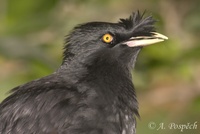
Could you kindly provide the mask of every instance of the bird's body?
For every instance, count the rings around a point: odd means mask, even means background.
[[[111,70],[114,65],[109,65],[109,70],[98,70],[104,76],[97,74],[93,77],[91,72],[75,85],[71,82],[69,77],[62,76],[63,71],[59,71],[51,75],[26,84],[15,89],[14,93],[1,104],[1,131],[9,132],[12,127],[12,134],[18,133],[25,134],[28,132],[37,134],[54,132],[70,134],[101,134],[105,133],[110,134],[121,134],[122,124],[131,123],[134,128],[135,122],[132,111],[137,110],[137,104],[134,97],[135,97],[131,79],[126,77],[120,67],[116,70]],[[109,77],[105,78],[108,73],[113,74],[112,71],[116,71],[119,73],[112,76],[117,82],[112,82]],[[119,87],[126,92],[117,91]],[[92,71],[97,71],[95,65]],[[126,116],[126,118],[122,118],[122,116]],[[5,124],[2,122],[8,122]],[[129,104],[129,107],[126,105]]]
[[[136,121],[134,117],[139,116],[138,111],[138,104],[136,99],[135,90],[132,82],[131,71],[141,48],[141,46],[133,47],[129,47],[123,42],[134,36],[140,35],[147,35],[154,30],[153,24],[154,20],[150,17],[143,20],[141,14],[137,13],[133,15],[133,18],[123,20],[119,23],[109,23],[97,22],[89,23],[76,27],[68,37],[64,53],[64,58],[63,63],[59,69],[54,73],[50,75],[15,88],[12,90],[12,94],[0,104],[0,134],[135,134]],[[134,30],[137,25],[138,28]],[[108,40],[112,38],[111,42]]]

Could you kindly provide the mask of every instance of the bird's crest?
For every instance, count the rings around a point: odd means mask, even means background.
[[[145,12],[141,14],[138,10],[137,12],[135,12],[128,18],[124,19],[120,19],[120,21],[118,23],[122,25],[128,30],[130,30],[134,32],[134,33],[147,32],[151,32],[155,31],[154,22],[155,24],[156,20],[154,20],[152,16],[144,17]]]

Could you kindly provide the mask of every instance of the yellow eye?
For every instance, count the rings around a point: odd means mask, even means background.
[[[104,35],[103,36],[102,38],[105,43],[111,43],[113,40],[113,36],[110,34],[108,33]]]

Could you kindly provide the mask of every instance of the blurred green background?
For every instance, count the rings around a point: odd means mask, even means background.
[[[0,102],[8,95],[7,92],[14,87],[40,77],[50,74],[60,66],[62,59],[62,50],[65,36],[69,33],[72,28],[78,24],[90,21],[103,21],[116,22],[120,18],[128,17],[135,10],[146,11],[147,15],[153,15],[158,21],[156,25],[158,31],[168,36],[169,40],[162,43],[144,48],[140,53],[133,75],[139,103],[141,119],[138,119],[137,134],[199,134],[200,130],[200,38],[200,0],[194,0],[122,0],[44,0],[33,1],[22,0],[1,0],[0,3]],[[182,131],[176,127],[171,129],[168,127],[170,123],[174,123],[181,125],[197,122],[197,128],[184,130]]]

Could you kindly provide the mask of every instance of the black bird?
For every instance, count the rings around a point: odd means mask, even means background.
[[[154,25],[155,21],[151,16],[145,17],[137,11],[126,19],[120,19],[119,23],[97,22],[92,22],[80,25],[74,28],[72,32],[66,37],[66,44],[64,48],[64,56],[62,65],[57,71],[50,75],[27,83],[11,90],[11,95],[4,100],[0,105],[0,134],[135,134],[136,116],[139,116],[138,109],[138,103],[136,97],[134,86],[132,82],[131,71],[133,68],[138,54],[142,47],[148,45],[163,41],[168,37],[155,32]]]

